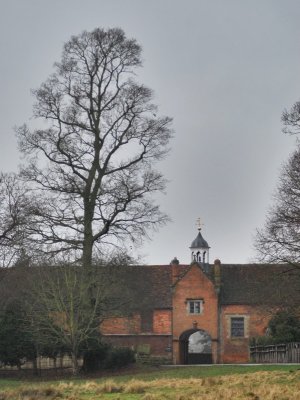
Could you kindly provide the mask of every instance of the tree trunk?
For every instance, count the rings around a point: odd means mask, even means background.
[[[90,200],[85,199],[84,204],[84,232],[83,243],[82,264],[84,269],[87,270],[91,268],[92,264],[93,239],[93,235],[92,224],[94,213],[93,208],[89,201]]]
[[[75,376],[77,376],[79,372],[78,362],[77,355],[73,350],[71,357],[72,361],[72,374]]]
[[[84,240],[83,246],[82,261],[83,268],[86,270],[90,269],[92,265],[92,252],[93,246],[92,235],[88,234],[89,235],[85,235]]]
[[[37,357],[38,359],[38,355],[34,358],[33,363],[34,374],[38,376],[39,375],[38,362]]]

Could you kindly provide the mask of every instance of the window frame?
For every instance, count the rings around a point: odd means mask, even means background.
[[[238,339],[245,338],[246,336],[245,316],[231,316],[230,319],[230,337],[233,339]],[[238,326],[237,321],[238,323],[242,322],[242,326]],[[237,324],[235,327],[233,324],[233,323]],[[240,331],[243,334],[239,334]]]
[[[187,311],[188,315],[199,315],[203,314],[203,306],[204,302],[203,299],[199,298],[195,299],[187,299],[186,304],[187,302]],[[195,312],[196,309],[198,309],[199,311],[200,312]],[[195,304],[196,306],[196,308],[195,309]]]

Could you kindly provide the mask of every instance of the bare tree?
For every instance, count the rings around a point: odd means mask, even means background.
[[[10,174],[1,173],[0,176],[0,261],[0,267],[6,267],[12,265],[22,255],[27,223],[29,219],[28,215],[27,215],[29,202],[26,189],[17,175],[12,173]]]
[[[285,133],[292,134],[296,134],[300,133],[300,101],[299,101],[295,103],[294,103],[290,110],[285,109],[282,114],[282,121],[284,125],[283,132]]]
[[[268,213],[264,229],[259,231],[256,241],[256,247],[262,260],[268,262],[288,262],[294,265],[300,263],[300,145],[294,153],[293,153],[287,163],[283,166],[280,177],[279,183],[275,197],[275,204]]]
[[[30,323],[29,332],[33,338],[39,353],[43,353],[45,347],[49,353],[56,354],[60,352],[63,354],[67,353],[71,354],[73,373],[78,374],[78,359],[87,350],[95,349],[96,345],[101,342],[100,329],[101,322],[110,315],[116,315],[130,312],[131,302],[129,293],[126,286],[126,274],[124,268],[124,258],[122,258],[122,268],[119,257],[114,257],[110,260],[91,267],[93,274],[87,274],[85,268],[72,265],[67,265],[51,267],[35,267],[30,270],[30,280],[27,273],[27,288],[25,296],[27,313],[26,324]],[[91,304],[91,287],[93,292],[93,301]]]
[[[274,204],[268,213],[265,226],[262,230],[259,230],[256,239],[255,246],[258,251],[260,259],[267,262],[282,262],[287,263],[300,268],[300,144],[298,144],[296,149],[287,162],[283,165],[276,193],[274,197]],[[282,120],[284,124],[283,133],[296,134],[300,132],[300,102],[296,102],[293,106],[290,111],[285,110],[282,116]]]
[[[31,233],[36,243],[42,245],[46,251],[73,251],[81,256],[82,263],[86,268],[92,264],[93,251],[99,244],[115,242],[127,238],[137,240],[144,236],[149,228],[165,223],[167,218],[153,201],[153,193],[164,189],[165,181],[160,173],[153,169],[154,164],[166,155],[171,134],[169,117],[157,117],[157,108],[152,103],[152,90],[134,81],[135,69],[141,65],[141,48],[135,40],[126,38],[122,29],[96,29],[73,37],[64,46],[61,62],[55,64],[55,72],[34,93],[35,98],[34,117],[45,122],[42,129],[31,130],[25,125],[18,129],[19,145],[28,162],[22,173],[25,179],[33,183],[36,190],[36,204]]]

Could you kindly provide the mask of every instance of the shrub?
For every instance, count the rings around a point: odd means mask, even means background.
[[[135,362],[135,355],[134,351],[128,348],[112,348],[110,352],[108,354],[104,367],[108,369],[117,369],[128,365]]]
[[[5,310],[4,309],[0,316],[0,362],[5,365],[16,366],[20,367],[25,360],[33,360],[36,356],[36,352],[34,343],[34,339],[30,331],[30,328],[27,322],[24,308],[21,302],[16,301],[9,304]]]
[[[251,338],[250,342],[250,346],[264,346],[276,344],[276,340],[270,336],[261,336],[259,337]]]
[[[83,355],[83,370],[86,372],[92,372],[97,370],[102,369],[105,364],[110,352],[111,352],[111,346],[110,346],[106,344],[98,344],[98,345],[91,349],[85,351]]]
[[[273,316],[268,325],[268,335],[254,338],[250,339],[250,345],[253,346],[257,345],[264,346],[276,344],[283,344],[293,342],[300,342],[300,320],[293,310],[283,310],[278,312]]]
[[[275,339],[277,343],[281,342],[282,343],[296,342],[300,341],[300,321],[298,317],[291,311],[281,311],[276,313],[274,317],[269,321],[270,336]]]
[[[91,372],[102,369],[116,369],[121,368],[127,365],[135,362],[135,355],[134,351],[128,348],[121,348],[113,347],[107,344],[101,344],[94,348],[85,352],[84,357],[83,370],[86,372]]]

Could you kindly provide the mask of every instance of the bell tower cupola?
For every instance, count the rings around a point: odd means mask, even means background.
[[[207,242],[203,237],[201,233],[201,227],[202,225],[199,217],[197,221],[198,229],[198,234],[191,244],[190,248],[191,252],[191,262],[195,261],[201,264],[208,264],[209,262],[209,250],[210,248]]]

